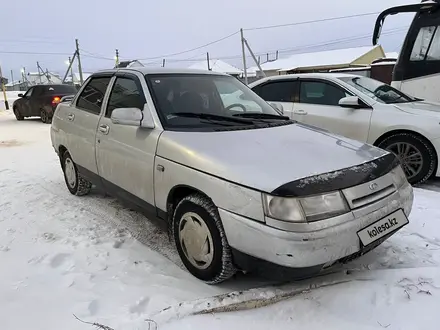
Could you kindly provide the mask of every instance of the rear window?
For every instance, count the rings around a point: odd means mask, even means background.
[[[77,93],[77,91],[76,87],[67,85],[60,85],[52,86],[48,85],[50,86],[44,86],[44,90],[43,93],[46,94],[73,94],[73,95]]]

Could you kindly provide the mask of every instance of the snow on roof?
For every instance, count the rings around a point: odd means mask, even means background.
[[[290,56],[286,58],[279,59],[271,62],[267,62],[261,65],[263,70],[270,70],[287,71],[299,68],[338,65],[348,65],[357,59],[375,48],[380,46],[369,46],[365,47],[359,47],[343,49],[339,49],[326,51],[306,53],[296,54]]]
[[[387,52],[389,53],[385,53],[385,57],[387,58],[391,58],[396,59],[398,58],[399,54],[398,52]]]
[[[217,59],[213,59],[209,61],[210,65],[211,71],[224,73],[236,75],[241,74],[244,72],[242,70],[231,65],[223,61]],[[191,69],[208,70],[208,66],[206,60],[192,64],[192,65],[188,67]]]
[[[23,82],[19,80],[14,80],[16,81],[12,81],[6,84],[5,83],[5,87],[13,87],[17,85],[22,84]]]

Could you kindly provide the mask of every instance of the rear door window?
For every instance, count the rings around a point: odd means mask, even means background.
[[[77,103],[77,107],[83,110],[99,115],[101,110],[101,106],[107,89],[111,79],[111,77],[97,77],[91,79],[79,96]]]
[[[267,101],[282,102],[294,102],[294,97],[295,89],[297,82],[292,80],[282,81],[270,82],[261,86],[257,89],[253,90],[258,93],[263,99]]]

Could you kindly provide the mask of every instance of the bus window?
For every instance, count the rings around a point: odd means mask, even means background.
[[[425,60],[425,58],[437,27],[435,26],[427,26],[429,27],[425,27],[421,28],[419,32],[415,41],[414,46],[411,53],[410,58],[411,61],[421,61]]]

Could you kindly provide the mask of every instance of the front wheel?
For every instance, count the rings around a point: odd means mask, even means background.
[[[193,194],[182,199],[178,204],[175,210],[173,218],[173,235],[176,246],[181,259],[185,266],[192,275],[209,284],[216,284],[224,281],[235,275],[235,269],[232,263],[231,251],[227,241],[217,208],[210,199],[201,194]]]
[[[427,140],[417,135],[409,133],[399,133],[386,138],[378,145],[379,147],[394,153],[399,159],[409,182],[412,184],[419,184],[424,182],[432,176],[437,166],[437,156],[434,149]]]
[[[20,121],[24,120],[24,116],[21,115],[20,112],[16,106],[13,110],[15,116],[17,121]]]
[[[81,176],[78,172],[77,168],[70,155],[68,151],[66,151],[63,156],[62,161],[62,167],[66,184],[71,194],[78,196],[82,196],[88,194],[92,188],[92,184],[87,180]]]

